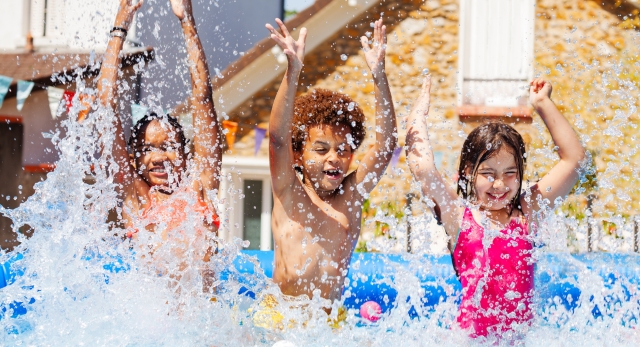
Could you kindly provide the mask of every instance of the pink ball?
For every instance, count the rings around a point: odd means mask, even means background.
[[[372,322],[376,322],[380,319],[382,311],[381,306],[377,302],[373,301],[366,301],[360,308],[360,316]]]

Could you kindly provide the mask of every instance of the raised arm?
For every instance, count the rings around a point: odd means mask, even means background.
[[[540,210],[542,206],[538,205],[538,199],[548,199],[553,209],[555,198],[567,196],[579,178],[579,172],[581,163],[585,157],[585,151],[576,134],[569,123],[560,112],[551,99],[552,86],[549,82],[542,79],[534,79],[530,85],[530,102],[547,127],[556,146],[560,160],[538,183],[531,187],[531,197],[526,191],[521,198],[523,210],[527,214]]]
[[[133,197],[135,193],[134,184],[134,171],[130,163],[123,127],[121,121],[117,112],[118,108],[118,75],[121,63],[120,53],[123,47],[125,40],[125,33],[121,30],[117,30],[112,33],[102,63],[97,85],[98,93],[98,101],[102,109],[110,111],[115,127],[115,138],[111,148],[113,156],[119,167],[119,172],[115,180],[121,184],[119,193],[123,194],[125,199]],[[128,30],[136,11],[142,6],[142,0],[135,5],[133,0],[121,0],[117,15],[113,27]]]
[[[368,192],[372,190],[381,178],[390,161],[397,144],[396,118],[391,94],[385,70],[386,38],[386,28],[382,23],[382,18],[374,22],[373,46],[370,46],[367,36],[360,37],[367,64],[372,74],[374,83],[376,108],[375,115],[375,142],[373,146],[365,155],[355,173],[356,184],[361,185]]]
[[[428,133],[427,120],[430,104],[431,76],[427,75],[424,79],[420,95],[416,101],[408,118],[406,142],[407,148],[407,161],[411,172],[420,184],[423,196],[429,201],[435,202],[440,209],[442,222],[448,235],[453,239],[457,235],[460,219],[460,214],[457,202],[458,196],[445,181],[442,175],[437,171]]]
[[[298,40],[294,40],[281,20],[275,19],[281,30],[282,34],[275,30],[270,24],[265,25],[271,33],[271,37],[282,50],[288,60],[287,69],[274,101],[272,108],[269,126],[270,140],[269,149],[270,167],[272,178],[272,185],[274,193],[279,196],[285,189],[291,186],[296,178],[296,174],[293,168],[294,162],[294,156],[292,148],[292,133],[291,128],[294,109],[294,101],[298,85],[298,80],[303,64],[306,36],[306,28],[301,28]]]
[[[199,173],[199,179],[203,192],[210,191],[219,187],[219,178],[222,159],[222,151],[219,141],[220,129],[214,106],[212,86],[209,70],[203,48],[197,32],[193,14],[191,0],[170,0],[174,14],[180,20],[184,35],[188,58],[188,64],[191,80],[192,91],[189,103],[189,108],[193,118],[194,134],[194,159],[197,165]],[[202,195],[208,204],[212,205],[213,203],[207,194]]]

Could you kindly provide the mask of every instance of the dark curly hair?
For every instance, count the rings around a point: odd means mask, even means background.
[[[128,141],[128,147],[131,152],[135,152],[135,148],[139,145],[140,137],[144,136],[146,129],[151,122],[155,120],[162,122],[163,120],[169,123],[174,129],[180,142],[182,150],[184,151],[188,143],[181,125],[176,118],[169,115],[159,115],[155,113],[150,113],[139,119],[133,127],[131,133],[131,135]]]
[[[292,125],[292,145],[294,152],[301,152],[308,137],[309,128],[318,125],[346,125],[350,130],[355,150],[359,147],[364,139],[366,132],[364,126],[365,117],[362,111],[352,99],[347,95],[323,89],[315,89],[305,95],[297,97],[294,102],[294,113]]]
[[[518,173],[518,193],[511,202],[510,214],[515,209],[522,211],[519,201],[523,178],[524,171],[526,164],[526,155],[525,144],[520,134],[512,127],[506,124],[499,122],[491,122],[482,125],[474,129],[468,136],[463,144],[458,173],[458,182],[457,193],[462,195],[466,199],[470,198],[475,196],[475,192],[474,185],[479,165],[486,160],[498,154],[501,149],[505,148],[514,155]],[[470,172],[470,176],[465,175],[468,168]]]

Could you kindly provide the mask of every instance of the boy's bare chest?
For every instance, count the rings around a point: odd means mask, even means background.
[[[350,214],[340,210],[330,204],[310,200],[292,200],[290,204],[276,205],[273,214],[280,214],[280,218],[276,217],[277,227],[273,229],[275,242],[279,251],[286,256],[288,266],[300,270],[305,268],[306,275],[313,276],[317,272],[326,273],[330,276],[337,276],[350,256],[354,243],[358,236],[360,223],[353,222]]]
[[[310,231],[308,228],[315,230],[319,228],[327,228],[334,232],[340,231],[348,233],[354,223],[353,218],[353,213],[345,207],[345,202],[339,199],[335,199],[330,201],[324,201],[318,197],[310,196],[304,192],[293,195],[289,203],[289,217],[298,224]]]

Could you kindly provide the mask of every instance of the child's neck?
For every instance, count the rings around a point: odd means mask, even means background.
[[[503,225],[508,224],[511,220],[513,216],[513,210],[508,206],[504,208],[497,210],[492,210],[486,209],[480,205],[480,211],[484,213],[487,219],[494,224]]]

